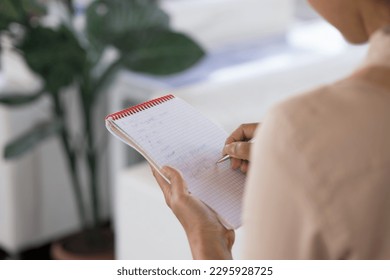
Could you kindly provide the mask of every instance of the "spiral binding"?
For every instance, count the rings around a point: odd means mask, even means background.
[[[153,107],[175,98],[175,96],[171,94],[165,96],[154,99],[140,104],[120,111],[109,115],[105,118],[106,120],[110,118],[114,120],[117,120],[137,113]]]

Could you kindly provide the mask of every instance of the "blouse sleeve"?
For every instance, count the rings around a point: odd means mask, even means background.
[[[288,114],[283,106],[279,106],[270,112],[257,132],[256,139],[252,153],[244,204],[244,247],[243,258],[248,259],[323,259],[329,257],[327,251],[320,211],[316,210],[315,198],[310,192],[311,177],[310,168],[305,157],[304,147],[300,146],[306,136],[302,134],[303,129],[296,124],[293,117]]]

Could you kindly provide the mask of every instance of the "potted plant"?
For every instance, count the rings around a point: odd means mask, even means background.
[[[13,45],[23,56],[31,70],[42,78],[44,86],[38,91],[28,95],[17,93],[4,93],[0,95],[0,104],[11,107],[25,106],[33,103],[45,96],[52,101],[52,118],[38,124],[6,145],[3,156],[8,160],[21,156],[49,137],[58,137],[62,146],[64,158],[67,164],[82,231],[73,247],[82,248],[86,251],[99,252],[104,251],[109,243],[100,229],[102,222],[100,209],[99,184],[98,178],[100,161],[99,144],[96,140],[93,114],[96,107],[117,73],[122,69],[156,75],[165,75],[180,72],[195,64],[204,54],[203,50],[193,41],[185,35],[171,30],[168,15],[161,10],[156,0],[100,0],[92,1],[85,11],[85,27],[80,29],[74,27],[75,7],[71,0],[56,0],[65,7],[66,13],[58,26],[52,27],[45,26],[42,19],[46,14],[48,1],[30,0],[2,0],[0,4],[0,33],[11,38]],[[71,86],[76,89],[83,126],[83,136],[79,139],[73,138],[68,120],[69,110],[63,97],[68,93]],[[79,166],[83,162],[87,166],[88,196],[83,196]],[[114,50],[116,58],[107,62],[103,57],[108,49]],[[72,247],[68,240],[62,247]],[[80,258],[92,258],[88,255]]]

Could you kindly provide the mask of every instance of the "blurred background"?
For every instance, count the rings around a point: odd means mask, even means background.
[[[324,21],[302,0],[45,0],[0,0],[1,61],[0,76],[0,146],[2,153],[0,160],[0,259],[110,259],[190,259],[191,255],[184,232],[166,205],[147,165],[138,154],[109,135],[104,126],[104,115],[170,92],[186,100],[229,132],[242,123],[261,121],[269,107],[284,98],[336,80],[351,73],[362,62],[367,46],[350,46],[335,29]],[[240,258],[241,233],[238,229],[234,253],[235,258]]]

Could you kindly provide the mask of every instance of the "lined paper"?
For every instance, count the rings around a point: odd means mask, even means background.
[[[127,135],[128,140],[120,139],[134,148],[134,145],[148,159],[153,161],[154,165],[160,168],[166,165],[171,166],[181,171],[191,193],[197,197],[214,210],[220,217],[225,226],[235,229],[241,225],[241,212],[243,191],[245,182],[245,175],[238,171],[231,170],[229,160],[216,165],[216,161],[221,157],[221,151],[227,137],[227,133],[183,100],[176,97],[170,100],[132,115],[116,120],[109,121]]]

